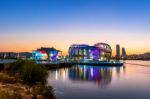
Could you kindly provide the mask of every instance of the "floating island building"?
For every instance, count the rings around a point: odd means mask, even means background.
[[[112,50],[110,46],[111,45],[109,45],[105,43],[97,43],[95,44],[93,45],[95,46],[90,46],[86,44],[74,44],[70,46],[69,51],[69,59],[73,61],[87,61],[85,60],[89,61],[91,60],[92,61],[100,61],[109,60],[112,54]]]
[[[40,47],[42,48],[33,51],[32,54],[32,58],[37,61],[51,61],[49,62],[53,61],[51,62],[56,61],[60,59],[61,59],[61,55],[62,57],[61,52],[60,50],[57,50],[54,48]]]

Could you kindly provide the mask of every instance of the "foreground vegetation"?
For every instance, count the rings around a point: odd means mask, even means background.
[[[38,65],[33,61],[18,60],[18,61],[10,65],[6,65],[4,70],[0,73],[0,99],[56,99],[56,98],[53,92],[53,88],[51,86],[47,86],[47,81],[48,73],[44,66]]]

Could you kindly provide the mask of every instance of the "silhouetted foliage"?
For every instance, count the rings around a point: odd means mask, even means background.
[[[42,97],[44,97],[40,99],[56,99],[55,94],[54,96],[53,88],[49,86],[46,86],[47,76],[48,78],[48,73],[46,69],[43,65],[36,64],[35,61],[25,60],[19,60],[17,61],[11,65],[7,69],[6,71],[10,74],[15,76],[19,78],[23,84],[29,85],[29,86],[33,87],[34,92],[33,95],[33,99],[35,98],[36,99],[41,96]]]
[[[22,69],[23,67],[21,74],[21,78],[23,81],[23,83],[30,85],[34,85],[38,82],[42,83],[43,84],[47,83],[46,82],[46,80],[48,76],[48,72],[47,72],[46,68],[43,67],[43,66],[36,64],[34,63],[36,62],[30,61],[26,61],[24,65],[23,63]]]
[[[43,84],[47,83],[46,82],[47,76],[48,78],[48,73],[45,67],[41,65],[37,64],[33,61],[25,60],[19,60],[11,65],[9,71],[10,69],[10,74],[18,75],[20,77],[24,84],[30,85],[30,86],[34,85],[39,82]]]
[[[27,63],[26,62],[25,60],[17,60],[17,62],[11,64],[8,70],[10,71],[10,73],[14,74],[19,73],[17,74],[21,74],[23,68],[23,64]]]

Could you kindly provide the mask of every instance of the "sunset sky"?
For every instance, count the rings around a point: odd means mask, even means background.
[[[71,44],[88,44],[92,45],[98,42],[104,42],[110,44],[112,47],[114,55],[115,53],[115,48],[116,44],[120,44],[121,46],[126,48],[127,54],[138,54],[146,52],[150,52],[150,0],[0,0],[0,51],[10,51],[19,52],[26,51],[30,52],[35,49],[41,47],[54,47],[58,49],[63,51],[64,54],[67,54],[68,49]]]

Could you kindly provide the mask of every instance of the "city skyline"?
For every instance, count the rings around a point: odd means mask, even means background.
[[[149,36],[150,38],[150,32],[149,28],[150,24],[150,18],[149,20],[150,15],[149,11],[150,7],[149,8],[150,1],[146,0],[0,0],[0,14],[1,12],[0,21],[0,37],[1,41],[0,46],[0,52],[7,52],[11,51],[16,52],[31,52],[35,49],[41,47],[54,47],[62,51],[65,56],[68,52],[69,46],[73,44],[87,44],[92,45],[98,42],[102,42],[107,43],[111,45],[113,51],[113,55],[115,55],[116,44],[119,44],[121,48],[125,46],[127,54],[142,54],[146,52],[150,52],[150,48],[148,45],[150,41]]]

